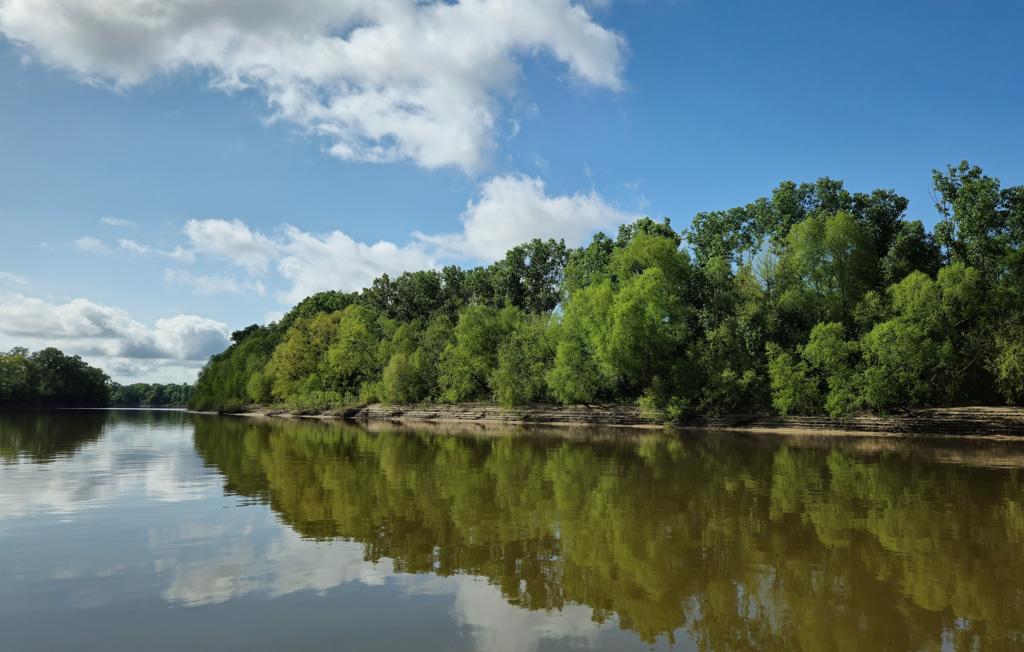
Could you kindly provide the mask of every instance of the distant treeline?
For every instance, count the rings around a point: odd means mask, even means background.
[[[939,220],[933,231],[906,217],[907,199],[890,190],[848,192],[841,181],[824,178],[812,183],[783,182],[768,196],[741,207],[697,214],[683,233],[648,218],[620,227],[615,239],[598,232],[588,246],[571,250],[562,242],[537,240],[515,247],[493,265],[466,270],[455,267],[380,277],[359,293],[325,292],[306,298],[276,323],[236,331],[228,350],[212,357],[200,375],[191,405],[205,409],[229,409],[259,402],[313,409],[374,401],[398,403],[484,401],[515,405],[532,402],[631,403],[665,410],[670,417],[772,409],[781,413],[846,415],[859,410],[908,411],[920,406],[1020,402],[1024,397],[1024,186],[1003,188],[999,180],[964,162],[932,174]]]
[[[191,397],[194,386],[183,384],[144,384],[122,385],[112,381],[102,370],[90,365],[77,356],[70,356],[55,348],[51,347],[32,353],[24,348],[15,348],[6,353],[0,353],[0,407],[185,407]]]
[[[109,405],[115,407],[186,407],[191,399],[194,391],[194,386],[189,384],[167,384],[137,383],[125,385],[114,382],[110,384],[110,394]]]

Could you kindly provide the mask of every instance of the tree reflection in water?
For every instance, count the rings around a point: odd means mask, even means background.
[[[375,433],[347,423],[196,418],[195,445],[202,458],[225,474],[227,491],[267,502],[283,521],[305,538],[353,540],[363,544],[367,560],[392,559],[396,572],[480,575],[498,587],[509,603],[536,610],[557,610],[570,603],[589,606],[596,622],[613,616],[647,642],[683,631],[706,650],[856,650],[1011,649],[1024,644],[1024,482],[1019,471],[940,461],[901,450],[866,452],[835,444],[819,447],[726,437],[678,437],[649,434],[581,440],[538,436],[454,436],[425,429],[385,428]]]

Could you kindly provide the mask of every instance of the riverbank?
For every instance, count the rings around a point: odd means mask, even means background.
[[[733,415],[692,419],[669,427],[685,429],[707,429],[794,435],[837,435],[850,434],[884,436],[915,435],[943,435],[969,437],[1024,437],[1024,408],[1010,407],[924,408],[911,414],[878,415],[869,413],[860,414],[845,420],[837,420],[826,417],[785,417],[763,414]],[[631,406],[574,406],[538,405],[510,408],[489,404],[419,405],[394,405],[368,404],[345,410],[299,411],[266,407],[255,407],[234,413],[243,416],[265,416],[290,418],[345,419],[354,421],[411,423],[422,422],[480,424],[528,424],[583,427],[604,426],[655,429],[666,428],[663,414]]]

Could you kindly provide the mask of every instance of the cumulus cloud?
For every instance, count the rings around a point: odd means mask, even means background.
[[[488,262],[500,258],[511,247],[535,238],[564,239],[571,247],[583,244],[593,232],[630,221],[636,217],[611,205],[595,192],[570,195],[549,195],[542,180],[523,176],[497,176],[482,184],[478,198],[470,202],[461,216],[462,231],[444,234],[413,233],[406,245],[383,240],[373,243],[358,242],[340,229],[317,235],[286,224],[273,236],[266,235],[237,220],[210,219],[189,221],[184,230],[195,252],[227,261],[257,276],[274,264],[280,277],[291,285],[281,298],[292,304],[313,293],[329,289],[349,291],[361,290],[382,274],[396,275],[402,272],[433,268],[457,258]],[[165,277],[166,282],[189,285],[198,293],[263,291],[254,279],[242,283],[231,277],[197,277],[182,271],[169,271]]]
[[[106,254],[110,252],[110,249],[108,245],[96,238],[91,236],[83,236],[74,241],[75,247],[82,251],[99,254]]]
[[[271,263],[275,263],[278,274],[290,283],[290,287],[281,298],[288,302],[296,302],[313,293],[329,289],[351,291],[358,290],[370,284],[374,278],[385,273],[394,274],[437,266],[436,260],[423,246],[416,242],[402,246],[384,240],[371,244],[357,241],[338,229],[322,235],[311,233],[286,224],[274,238],[251,228],[240,220],[205,219],[188,221],[184,231],[195,252],[230,262],[254,275],[265,272]],[[228,276],[195,276],[183,270],[168,270],[165,274],[165,282],[188,285],[201,294],[255,292],[263,295],[265,288],[259,280],[240,281]]]
[[[608,203],[595,192],[584,194],[549,196],[541,179],[510,175],[494,177],[483,185],[478,200],[470,202],[461,216],[462,229],[460,233],[438,235],[414,234],[418,241],[434,245],[450,252],[477,259],[492,260],[501,257],[510,247],[534,238],[565,239],[569,246],[580,246],[595,231],[630,221],[636,217],[619,210]]]
[[[620,36],[594,21],[584,5],[567,0],[465,0],[456,3],[425,0],[310,0],[235,2],[198,2],[194,0],[0,0],[0,31],[44,63],[71,71],[84,81],[128,88],[158,75],[198,69],[208,74],[214,87],[229,91],[253,88],[264,96],[275,119],[285,120],[324,140],[330,153],[344,159],[381,162],[409,159],[424,167],[458,166],[466,170],[478,170],[485,162],[501,112],[501,100],[512,93],[521,74],[520,58],[544,52],[567,67],[573,77],[600,88],[621,89],[625,42]]]
[[[192,219],[186,223],[185,233],[195,251],[223,259],[242,267],[253,274],[265,272],[270,262],[277,257],[279,246],[271,239],[257,232],[251,230],[240,220],[207,219],[201,220]]]
[[[404,272],[436,267],[436,260],[422,247],[415,243],[401,246],[385,241],[369,244],[356,241],[341,231],[334,231],[324,236],[307,233],[292,226],[285,229],[287,241],[282,248],[285,253],[278,266],[280,274],[292,284],[285,297],[288,302],[296,302],[315,292],[330,289],[353,291],[368,286],[374,278],[383,274],[395,275]]]
[[[191,263],[198,257],[230,263],[241,271],[240,275],[195,273],[185,269],[165,269],[164,280],[167,285],[184,287],[199,295],[230,294],[266,295],[265,277],[272,269],[288,286],[279,296],[285,303],[294,303],[316,292],[327,290],[358,291],[383,274],[393,276],[409,271],[437,268],[446,263],[467,260],[486,263],[502,257],[509,248],[535,238],[564,239],[570,247],[584,244],[593,232],[633,220],[637,217],[612,205],[595,191],[562,195],[550,194],[540,178],[508,174],[486,180],[460,216],[461,230],[452,233],[428,234],[414,231],[404,244],[383,240],[371,243],[358,241],[340,229],[316,234],[285,224],[268,235],[238,219],[190,219],[183,227],[188,246],[179,245],[169,251],[121,237],[117,242],[119,249],[137,255],[153,254],[170,258],[180,263]],[[106,244],[89,237],[78,240],[81,249],[106,252]]]
[[[204,295],[227,294],[255,294],[261,296],[265,295],[266,289],[262,282],[255,280],[241,281],[231,276],[207,275],[195,275],[186,270],[176,269],[166,269],[164,276],[165,282],[169,285],[175,285],[187,287],[195,294]]]
[[[7,348],[18,345],[36,349],[55,345],[66,352],[81,355],[113,376],[130,379],[156,373],[165,368],[177,379],[192,380],[199,367],[209,356],[222,350],[228,345],[228,329],[225,324],[195,315],[180,315],[156,320],[153,326],[148,326],[134,319],[123,309],[99,304],[80,298],[64,303],[50,303],[41,299],[18,295],[0,296],[0,347]]]
[[[189,360],[204,361],[211,355],[219,352],[227,346],[227,328],[225,324],[194,315],[176,315],[169,318],[158,319],[152,331],[152,336],[155,347],[162,355],[178,360]]]

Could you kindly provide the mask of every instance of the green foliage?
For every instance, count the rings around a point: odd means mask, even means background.
[[[1009,403],[1019,403],[1024,402],[1024,321],[1019,317],[1006,328],[996,333],[994,339],[994,350],[988,363],[991,371],[995,376],[996,385],[998,390]]]
[[[948,252],[953,261],[959,261],[983,271],[988,280],[995,281],[1008,271],[1006,267],[1012,254],[1020,251],[1024,234],[1020,229],[1021,212],[1024,208],[1024,192],[1021,187],[1002,189],[999,179],[986,176],[979,167],[971,165],[963,160],[958,166],[948,166],[947,172],[933,171],[934,189],[939,198],[935,205],[944,219],[936,226],[936,239]]]
[[[615,248],[615,242],[603,233],[599,232],[594,235],[591,243],[587,246],[569,251],[564,274],[563,291],[566,296],[590,286],[604,277],[605,271]]]
[[[360,293],[324,292],[305,299],[277,323],[236,331],[230,349],[211,358],[199,377],[192,406],[225,410],[248,403],[339,404],[379,400],[391,403],[470,401],[642,404],[678,418],[771,409],[787,414],[828,414],[841,418],[863,409],[908,411],[920,406],[1024,401],[1020,316],[1024,311],[1024,186],[1007,187],[964,162],[933,178],[941,218],[934,234],[906,217],[907,199],[888,189],[851,193],[839,181],[823,177],[811,183],[782,182],[770,194],[739,207],[697,214],[682,236],[668,222],[643,218],[619,228],[614,239],[598,232],[587,246],[569,250],[563,242],[535,240],[514,247],[492,265],[464,270],[454,266],[380,278]],[[24,372],[16,358],[5,361],[4,391],[13,396]]]
[[[383,366],[381,346],[384,326],[374,312],[360,305],[351,305],[341,312],[325,318],[332,320],[330,336],[331,341],[327,346],[325,364],[320,372],[322,376],[320,384],[325,389],[331,388],[344,394],[358,395],[366,383],[372,383],[378,376]]]
[[[853,308],[873,285],[876,271],[876,259],[869,235],[852,214],[844,213],[814,216],[794,225],[788,235],[785,249],[780,261],[780,269],[785,285],[785,292],[780,298],[780,307],[790,313],[814,318],[813,323],[820,321],[842,321],[849,318]]]
[[[253,373],[246,385],[246,395],[251,402],[258,404],[264,404],[272,400],[273,394],[273,382],[271,376],[262,370]]]
[[[856,342],[845,340],[845,330],[841,323],[818,323],[812,330],[808,342],[802,349],[801,356],[818,374],[827,389],[824,406],[825,410],[830,416],[839,418],[848,416],[858,410],[863,404],[863,400],[858,391],[862,378],[854,371],[860,348]]]
[[[128,385],[122,385],[118,383],[111,383],[109,387],[110,394],[109,405],[117,407],[172,407],[179,408],[187,406],[193,395],[194,387],[188,384],[162,384],[136,383]],[[257,373],[254,378],[261,374]]]
[[[919,271],[934,278],[942,264],[941,251],[933,236],[925,231],[924,225],[920,221],[902,222],[894,235],[890,246],[880,261],[880,269],[882,284],[886,286],[897,283],[914,271]]]
[[[866,365],[863,375],[863,394],[865,403],[877,409],[884,410],[892,408],[908,409],[915,405],[927,404],[932,397],[950,351],[930,337],[922,325],[906,319],[894,319],[875,326],[862,340],[863,353]]]
[[[563,337],[557,344],[554,366],[545,376],[549,390],[556,400],[564,404],[588,404],[593,402],[604,393],[603,376],[585,342],[577,337]]]
[[[255,374],[266,373],[265,368],[279,338],[278,329],[255,325],[232,334],[233,344],[225,351],[210,358],[200,373],[189,406],[194,409],[205,410],[228,410],[252,403],[253,399],[249,393],[250,380]]]
[[[110,396],[109,378],[103,371],[86,363],[78,356],[68,356],[58,349],[51,347],[32,353],[24,348],[15,348],[6,353],[0,353],[0,406],[69,407],[102,407],[108,404]]]
[[[15,348],[6,353],[0,353],[0,406],[43,407],[185,407],[193,395],[194,386],[186,384],[161,384],[139,383],[124,385],[111,381],[103,371],[87,364],[78,356],[69,356],[53,347],[33,353],[24,348]]]
[[[545,317],[539,316],[531,316],[527,315],[517,321],[512,328],[511,332],[501,343],[498,350],[497,365],[489,380],[489,384],[497,401],[503,405],[511,407],[541,400],[546,394],[546,375],[553,365],[554,353]]]
[[[343,312],[318,313],[314,318],[301,317],[294,322],[275,349],[265,368],[270,380],[272,394],[277,399],[288,400],[307,392],[329,390],[332,384],[327,368],[327,353],[338,336],[338,326]]]
[[[494,293],[499,305],[516,307],[528,313],[541,314],[549,313],[559,303],[564,270],[569,253],[563,241],[533,239],[531,242],[514,247],[508,251],[503,259],[495,263],[490,269]]]
[[[810,367],[805,361],[797,359],[771,342],[767,349],[768,361],[768,373],[771,386],[773,407],[783,416],[795,414],[812,414],[818,411],[821,399],[817,380],[813,378]]]
[[[523,318],[523,313],[518,308],[510,307],[499,310],[490,306],[478,305],[467,308],[460,316],[454,330],[454,339],[442,352],[440,364],[441,368],[440,381],[443,399],[450,402],[488,400],[492,399],[492,391],[489,382],[493,371],[497,366],[499,348]]]
[[[400,404],[417,402],[423,398],[425,394],[421,387],[416,367],[410,355],[402,350],[391,356],[382,373],[381,398],[383,402]]]

